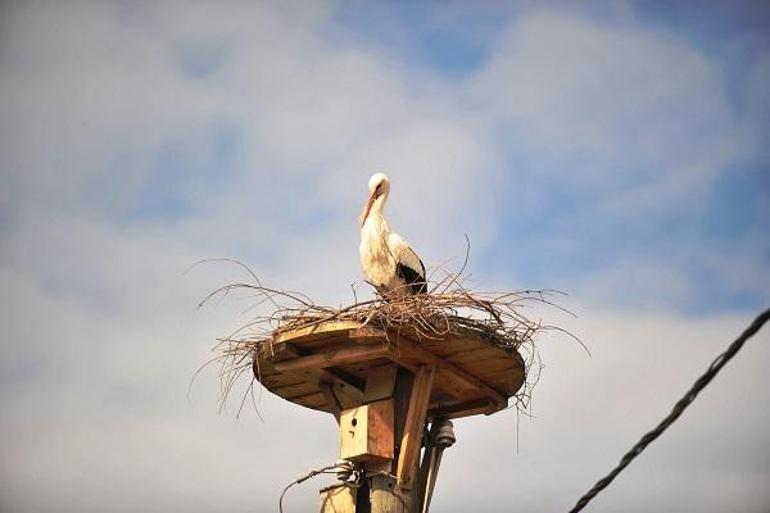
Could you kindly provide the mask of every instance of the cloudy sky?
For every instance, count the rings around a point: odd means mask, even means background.
[[[215,263],[183,272],[201,258],[234,258],[248,264],[269,285],[300,290],[330,305],[351,300],[350,284],[359,279],[357,218],[370,173],[386,170],[393,181],[388,216],[430,265],[462,256],[466,232],[472,241],[472,285],[481,289],[556,288],[570,293],[562,302],[579,317],[535,312],[579,335],[591,347],[591,358],[566,336],[544,335],[537,343],[545,367],[527,418],[512,411],[457,422],[458,444],[446,453],[433,510],[564,512],[648,429],[654,425],[711,361],[770,300],[770,10],[764,2],[667,3],[647,2],[394,3],[356,2],[63,2],[5,1],[0,4],[0,314],[0,509],[4,512],[95,511],[275,511],[282,486],[304,472],[337,459],[336,426],[331,418],[260,393],[261,422],[255,414],[218,413],[216,371],[203,372],[187,398],[187,385],[197,366],[208,359],[215,339],[249,319],[238,299],[198,310],[197,301],[216,285],[244,278],[236,267]],[[679,421],[591,505],[590,511],[770,512],[770,372],[770,335],[765,331],[752,340]],[[286,511],[315,511],[320,480],[290,491]]]

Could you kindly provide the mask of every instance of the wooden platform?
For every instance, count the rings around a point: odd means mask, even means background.
[[[271,344],[264,344],[254,364],[254,374],[268,390],[285,399],[306,407],[339,415],[339,412],[389,396],[393,390],[381,390],[390,380],[378,378],[395,371],[397,365],[414,371],[422,366],[436,367],[427,413],[428,417],[458,418],[482,413],[491,414],[506,407],[509,399],[522,387],[525,377],[524,361],[517,352],[505,350],[475,335],[417,341],[396,332],[388,332],[354,322],[332,321],[274,336]]]

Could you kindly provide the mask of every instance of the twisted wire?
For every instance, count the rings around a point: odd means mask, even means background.
[[[611,472],[601,479],[582,497],[578,501],[569,513],[575,513],[581,510],[599,493],[605,488],[652,442],[677,420],[684,411],[695,399],[700,391],[704,389],[734,355],[741,349],[745,342],[758,332],[770,318],[770,308],[759,315],[731,345],[712,362],[705,373],[699,377],[688,391],[675,405],[670,413],[659,423],[657,427],[645,434],[621,459],[619,463]]]
[[[346,460],[339,460],[333,464],[313,470],[293,481],[285,487],[279,498],[279,513],[283,513],[283,500],[286,493],[292,486],[299,484],[320,474],[337,474],[338,478],[344,482],[348,482],[352,478],[358,479],[356,472],[357,470],[354,464]]]

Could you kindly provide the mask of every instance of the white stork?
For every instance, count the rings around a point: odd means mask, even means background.
[[[376,173],[369,181],[369,197],[360,219],[362,227],[359,251],[362,266],[366,279],[382,293],[390,292],[412,294],[419,294],[428,292],[424,265],[418,256],[405,240],[391,230],[383,215],[383,211],[390,189],[390,181],[384,173]]]

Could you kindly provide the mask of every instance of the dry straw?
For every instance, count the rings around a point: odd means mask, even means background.
[[[509,351],[518,351],[525,360],[527,381],[514,398],[514,406],[521,412],[525,412],[542,367],[534,343],[537,336],[546,331],[560,331],[581,342],[566,330],[527,318],[521,311],[534,304],[547,305],[566,312],[552,300],[563,293],[552,290],[529,290],[514,292],[474,292],[464,286],[467,252],[465,262],[459,272],[450,272],[439,266],[429,277],[430,290],[428,294],[412,295],[396,291],[387,295],[376,293],[373,299],[359,300],[353,286],[353,303],[339,308],[319,305],[302,293],[271,288],[263,285],[254,273],[242,263],[228,260],[246,270],[252,281],[228,284],[213,291],[201,301],[199,307],[218,297],[224,297],[237,292],[246,293],[254,300],[248,311],[259,309],[267,310],[268,314],[256,316],[229,335],[219,339],[214,349],[216,355],[197,372],[212,363],[220,363],[220,405],[223,410],[234,386],[245,372],[251,379],[238,407],[239,416],[248,396],[259,415],[254,398],[255,377],[251,371],[260,348],[271,343],[274,336],[284,332],[309,327],[330,321],[351,321],[383,329],[390,333],[404,334],[417,341],[429,339],[444,339],[448,336],[473,334]]]

